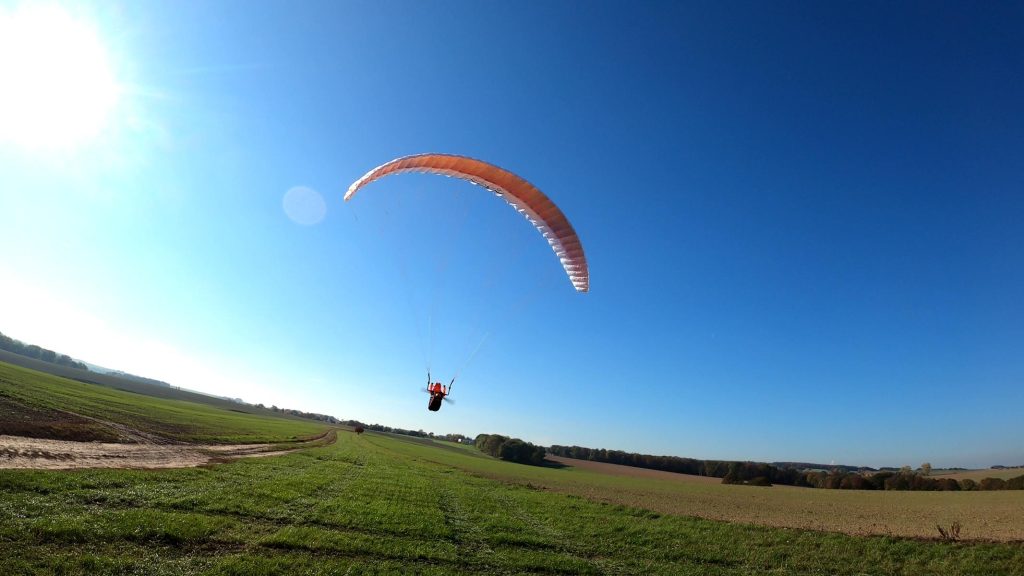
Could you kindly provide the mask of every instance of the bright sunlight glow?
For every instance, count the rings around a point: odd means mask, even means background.
[[[0,143],[11,142],[28,147],[67,147],[77,145],[98,135],[117,100],[118,88],[105,50],[96,31],[86,22],[77,19],[59,6],[22,6],[11,9],[0,8],[0,129]]]

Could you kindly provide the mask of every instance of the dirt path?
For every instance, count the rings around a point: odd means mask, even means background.
[[[211,445],[142,443],[132,444],[65,441],[0,435],[0,469],[71,469],[94,468],[170,468],[193,467],[227,459],[246,457],[260,457],[282,455],[298,449],[320,446],[332,443],[336,440],[336,431],[332,430],[320,437],[306,442],[287,444],[284,450],[281,444]]]

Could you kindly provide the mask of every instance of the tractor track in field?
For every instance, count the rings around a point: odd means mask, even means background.
[[[598,572],[621,572],[620,568],[610,566],[600,559],[592,557],[577,544],[574,538],[540,519],[533,513],[527,510],[518,500],[514,499],[507,493],[496,493],[495,498],[510,515],[516,518],[530,530],[552,544],[552,548],[561,552],[571,557],[577,561],[588,565]]]
[[[0,434],[0,469],[34,469],[49,470],[97,468],[152,469],[195,467],[245,457],[266,457],[286,454],[299,449],[323,446],[335,442],[337,431],[332,429],[320,436],[302,442],[224,445],[177,443],[118,424],[104,422],[134,443],[86,442],[33,438]]]
[[[459,501],[457,493],[449,488],[445,488],[438,492],[438,507],[442,512],[445,525],[451,533],[451,541],[457,548],[459,556],[467,563],[479,566],[486,565],[494,555],[494,551],[488,544],[480,527],[473,523]]]

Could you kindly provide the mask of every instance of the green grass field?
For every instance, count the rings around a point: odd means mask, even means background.
[[[763,527],[662,514],[641,508],[590,501],[586,498],[480,476],[517,477],[521,466],[492,460],[455,446],[436,446],[380,435],[343,433],[335,445],[272,458],[245,460],[206,468],[154,471],[95,470],[71,472],[0,471],[0,574],[363,574],[367,573],[500,574],[1024,574],[1024,545],[987,543],[954,544],[885,537],[859,537],[813,531]],[[468,470],[442,462],[448,456],[471,462]]]
[[[277,456],[189,469],[41,471],[0,469],[0,574],[522,574],[1024,574],[1024,493],[890,493],[734,486],[605,474],[578,468],[540,468],[501,462],[463,445],[399,436],[342,432],[336,444]],[[325,429],[317,423],[231,412],[196,403],[146,397],[0,364],[0,425],[34,426],[51,417],[46,433],[113,433],[106,421],[175,439],[203,442],[274,442],[314,435]],[[962,522],[965,538],[1001,540],[951,543],[889,536],[856,536],[836,532],[881,533],[935,536],[933,523]]]
[[[241,443],[280,442],[315,436],[324,432],[327,426],[307,420],[244,413],[193,402],[153,397],[67,379],[0,362],[0,433],[71,440],[116,440],[119,431],[112,424],[148,432],[167,439],[203,443]]]
[[[828,490],[779,486],[764,488],[700,482],[680,474],[676,480],[641,477],[642,470],[634,477],[604,474],[584,469],[556,469],[512,465],[484,456],[468,446],[435,451],[428,456],[420,454],[416,440],[401,442],[395,450],[408,456],[462,469],[483,477],[574,495],[609,504],[639,507],[660,513],[779,527],[812,529],[858,535],[886,535],[919,538],[935,538],[939,536],[937,525],[947,527],[958,521],[962,527],[961,537],[965,539],[1024,542],[1024,491],[942,492]]]

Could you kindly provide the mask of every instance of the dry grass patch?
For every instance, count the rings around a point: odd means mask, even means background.
[[[937,478],[951,478],[957,480],[970,479],[978,481],[988,478],[997,478],[1007,480],[1024,475],[1024,468],[1008,468],[1006,469],[985,469],[947,473],[933,473],[930,477]]]

